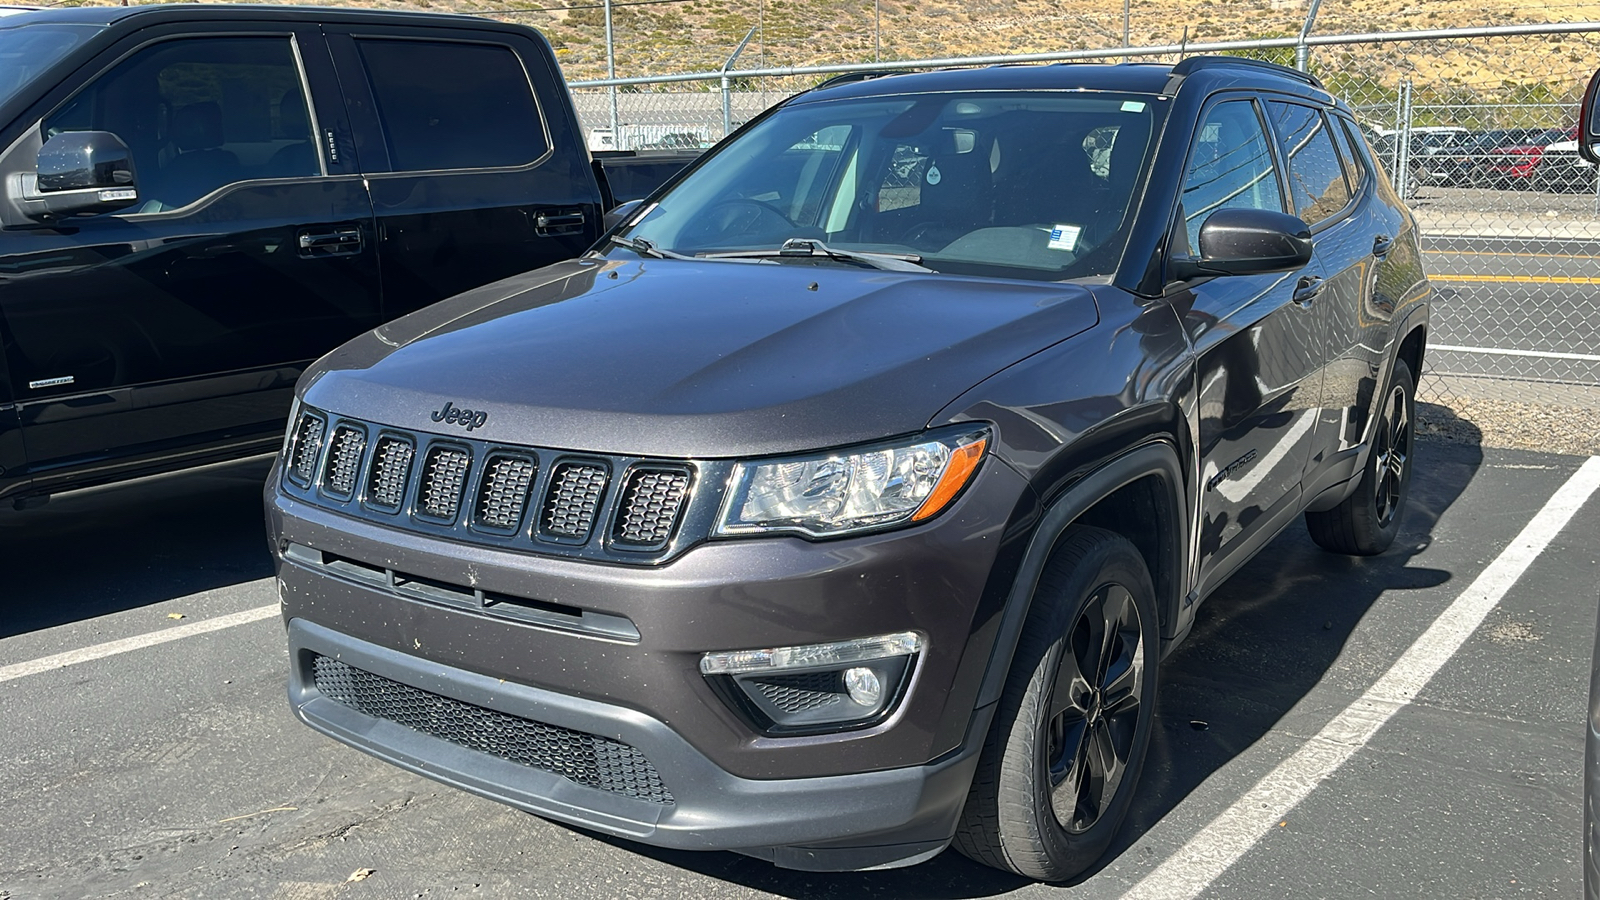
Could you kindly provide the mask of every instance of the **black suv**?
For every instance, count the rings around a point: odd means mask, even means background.
[[[292,660],[290,702],[306,724],[397,765],[555,819],[665,847],[733,850],[799,869],[858,869],[917,863],[953,843],[973,859],[1039,879],[1067,879],[1102,855],[1130,804],[1151,733],[1159,659],[1190,630],[1199,601],[1299,515],[1329,550],[1375,555],[1394,539],[1412,471],[1413,375],[1422,364],[1428,309],[1414,222],[1379,170],[1348,111],[1305,74],[1244,60],[1197,58],[1170,65],[1045,65],[845,79],[795,97],[759,118],[637,209],[590,254],[463,294],[355,339],[308,370],[266,501]]]

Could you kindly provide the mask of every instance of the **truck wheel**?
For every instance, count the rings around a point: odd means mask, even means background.
[[[1153,720],[1159,647],[1153,585],[1142,556],[1126,538],[1101,528],[1073,527],[1066,533],[1043,572],[965,806],[954,844],[961,853],[983,864],[1043,881],[1064,881],[1086,870],[1106,851],[1128,810],[1148,748]]]
[[[1373,444],[1360,480],[1353,493],[1331,510],[1305,513],[1308,532],[1319,546],[1333,552],[1354,555],[1376,555],[1388,549],[1398,532],[1411,477],[1414,442],[1414,384],[1412,374],[1404,361],[1396,360],[1390,386],[1379,412],[1380,418],[1374,430]]]

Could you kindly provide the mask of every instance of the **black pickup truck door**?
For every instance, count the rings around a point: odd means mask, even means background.
[[[1207,592],[1268,540],[1300,509],[1301,481],[1317,419],[1322,346],[1319,322],[1307,303],[1319,284],[1315,265],[1299,271],[1211,278],[1172,298],[1189,331],[1195,352],[1200,479],[1199,521],[1195,533],[1197,590]],[[1183,191],[1184,237],[1193,246],[1200,226],[1215,209],[1245,207],[1284,211],[1284,186],[1262,122],[1259,104],[1249,99],[1232,99],[1212,105],[1203,116],[1189,158]]]
[[[171,24],[141,30],[94,58],[5,130],[4,174],[33,169],[40,141],[60,131],[94,130],[115,132],[132,150],[141,203],[117,214],[75,219],[55,227],[19,224],[0,233],[0,308],[11,376],[35,489],[57,477],[63,488],[180,457],[271,448],[280,434],[295,379],[306,363],[382,319],[370,203],[354,160],[338,150],[349,134],[324,41],[316,26],[232,21]]]
[[[360,25],[325,29],[346,95],[363,169],[368,177],[377,224],[386,314],[392,318],[471,288],[580,254],[599,236],[601,198],[566,91],[547,44],[524,35],[486,29]]]

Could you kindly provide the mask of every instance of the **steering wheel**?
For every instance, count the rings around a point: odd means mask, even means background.
[[[780,208],[764,201],[747,198],[734,197],[719,201],[709,206],[691,228],[694,241],[726,238],[739,235],[760,235],[770,233],[787,236],[797,227]]]

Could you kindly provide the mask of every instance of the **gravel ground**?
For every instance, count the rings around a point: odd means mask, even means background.
[[[1417,430],[1419,434],[1486,447],[1523,449],[1562,454],[1585,455],[1600,454],[1600,408],[1525,402],[1496,398],[1450,396],[1434,398],[1440,402],[1426,402],[1421,398],[1417,404]]]

